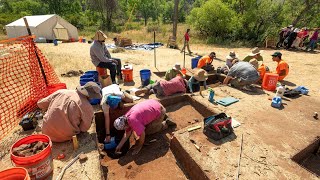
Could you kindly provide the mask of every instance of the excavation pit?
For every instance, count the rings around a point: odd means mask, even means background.
[[[166,131],[149,136],[146,137],[145,144],[138,155],[133,156],[131,150],[124,156],[117,159],[113,159],[105,155],[101,158],[101,164],[104,170],[105,178],[112,179],[149,179],[153,177],[156,177],[160,179],[184,179],[188,178],[192,179],[196,179],[200,177],[206,177],[205,174],[188,153],[183,148],[175,138],[171,141],[171,133],[180,129],[197,125],[202,123],[204,117],[215,114],[205,106],[188,95],[177,95],[177,96],[165,98],[159,101],[166,107],[168,117],[177,123],[177,127],[167,129]],[[103,142],[105,135],[104,117],[102,112],[97,112],[95,115],[98,139],[99,143]],[[118,117],[126,113],[134,104],[130,104],[122,109],[119,109],[115,111],[110,111],[111,124]],[[103,146],[100,143],[99,147],[99,151],[103,154]],[[132,145],[134,141],[131,137],[130,141]],[[187,158],[181,158],[182,153]],[[149,142],[153,140],[157,140],[154,142]],[[117,133],[121,136],[121,132]]]
[[[292,160],[299,164],[302,167],[310,172],[314,174],[318,177],[320,177],[320,137],[316,137],[318,138],[312,143],[302,150],[292,157]]]

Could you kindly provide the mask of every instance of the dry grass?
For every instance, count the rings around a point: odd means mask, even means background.
[[[167,42],[172,33],[173,26],[170,24],[165,24],[163,25],[150,25],[145,27],[143,26],[136,30],[131,30],[125,31],[121,33],[116,33],[108,32],[104,31],[110,39],[119,35],[123,37],[132,39],[133,43],[150,43],[154,41],[154,34],[153,29],[156,28],[156,42],[160,42],[164,44],[167,44]],[[179,46],[182,46],[184,42],[183,41],[183,37],[185,32],[187,28],[191,28],[188,25],[184,24],[178,24],[177,34],[177,38]],[[204,41],[200,39],[195,35],[197,34],[191,30],[190,37],[192,43],[197,44],[204,43]],[[82,32],[80,32],[80,34],[88,39],[91,39],[94,35],[94,31],[90,32],[86,31]]]

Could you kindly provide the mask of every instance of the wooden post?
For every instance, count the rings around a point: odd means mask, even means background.
[[[31,44],[34,49],[34,51],[36,55],[41,71],[42,74],[45,81],[46,86],[48,86],[48,82],[43,68],[40,58],[35,47],[34,41],[31,41]],[[26,17],[23,17],[24,22],[26,26],[28,33],[29,36],[32,36],[32,34],[29,26]]]
[[[156,54],[155,41],[156,33],[154,30],[154,67],[156,67]]]
[[[177,39],[177,32],[178,16],[178,12],[179,0],[175,0],[174,9],[173,24],[173,38],[174,36],[176,41]]]

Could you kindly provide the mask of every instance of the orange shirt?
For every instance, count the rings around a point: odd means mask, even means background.
[[[277,74],[279,74],[279,76],[278,80],[282,80],[288,75],[289,71],[289,65],[283,60],[282,60],[278,62],[278,65],[276,69]],[[286,73],[284,74],[286,75],[280,76],[280,72],[283,70],[285,70]]]
[[[198,62],[197,67],[200,68],[204,67],[206,64],[211,64],[212,63],[212,59],[208,56],[203,56]]]

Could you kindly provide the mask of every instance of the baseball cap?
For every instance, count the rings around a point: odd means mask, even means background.
[[[270,56],[277,57],[281,57],[282,55],[283,54],[279,52],[275,52]]]

